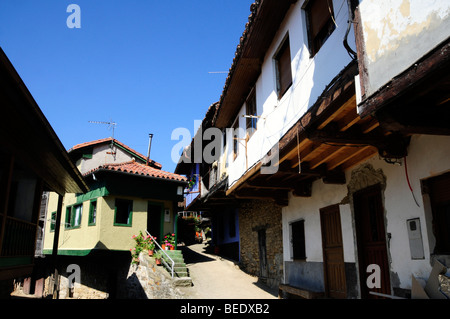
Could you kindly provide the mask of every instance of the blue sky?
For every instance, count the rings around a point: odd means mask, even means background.
[[[0,45],[14,66],[67,150],[77,144],[111,136],[112,132],[107,125],[89,123],[89,121],[113,121],[117,123],[114,133],[115,138],[146,155],[148,147],[148,133],[154,133],[151,150],[151,158],[162,164],[164,170],[173,171],[176,165],[171,158],[171,151],[178,141],[171,141],[172,130],[180,127],[187,128],[194,135],[194,120],[202,120],[208,107],[220,98],[227,74],[210,72],[227,72],[231,66],[235,51],[250,14],[250,6],[253,0],[195,0],[191,1],[173,0],[67,0],[0,0]],[[81,28],[68,28],[66,22],[71,13],[66,10],[70,4],[77,4],[81,10]]]

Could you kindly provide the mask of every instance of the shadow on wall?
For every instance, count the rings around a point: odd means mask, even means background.
[[[139,279],[135,273],[133,273],[126,279],[127,295],[124,299],[148,299],[147,295],[144,289],[141,284]]]
[[[57,255],[56,267],[60,276],[59,281],[58,299],[128,299],[131,293],[133,298],[146,297],[144,290],[134,274],[128,277],[131,265],[131,255],[129,251],[112,251],[105,249],[96,249],[84,256],[73,256]],[[33,273],[29,278],[17,278],[15,290],[21,290],[26,295],[32,296],[36,298],[51,298],[54,286],[52,281],[53,277],[55,264],[52,257],[47,255],[45,258],[36,258]],[[69,285],[69,279],[76,283],[72,289]],[[100,241],[96,247],[105,247]]]

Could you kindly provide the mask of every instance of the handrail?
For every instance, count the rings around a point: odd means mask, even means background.
[[[167,267],[171,269],[171,276],[173,279],[174,275],[174,271],[175,263],[173,259],[165,252],[159,244],[150,233],[146,230],[147,235],[149,235],[152,240],[159,248],[163,253],[171,262],[171,267],[169,267],[169,266],[163,258],[162,261],[166,266]]]

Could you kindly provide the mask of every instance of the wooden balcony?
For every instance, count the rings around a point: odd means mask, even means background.
[[[3,223],[6,222],[0,241],[0,271],[0,281],[3,277],[18,276],[29,273],[33,266],[33,261],[35,249],[37,224],[32,223],[8,216],[5,219],[3,215],[0,215],[0,229],[3,229]]]

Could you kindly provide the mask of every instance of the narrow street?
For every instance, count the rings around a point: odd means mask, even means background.
[[[191,246],[182,247],[183,255],[191,277],[193,281],[193,287],[180,287],[180,289],[185,295],[187,299],[277,299],[277,292],[257,282],[257,278],[249,275],[245,273],[231,261],[212,254],[207,253],[204,249],[208,246],[204,244],[189,245]]]

